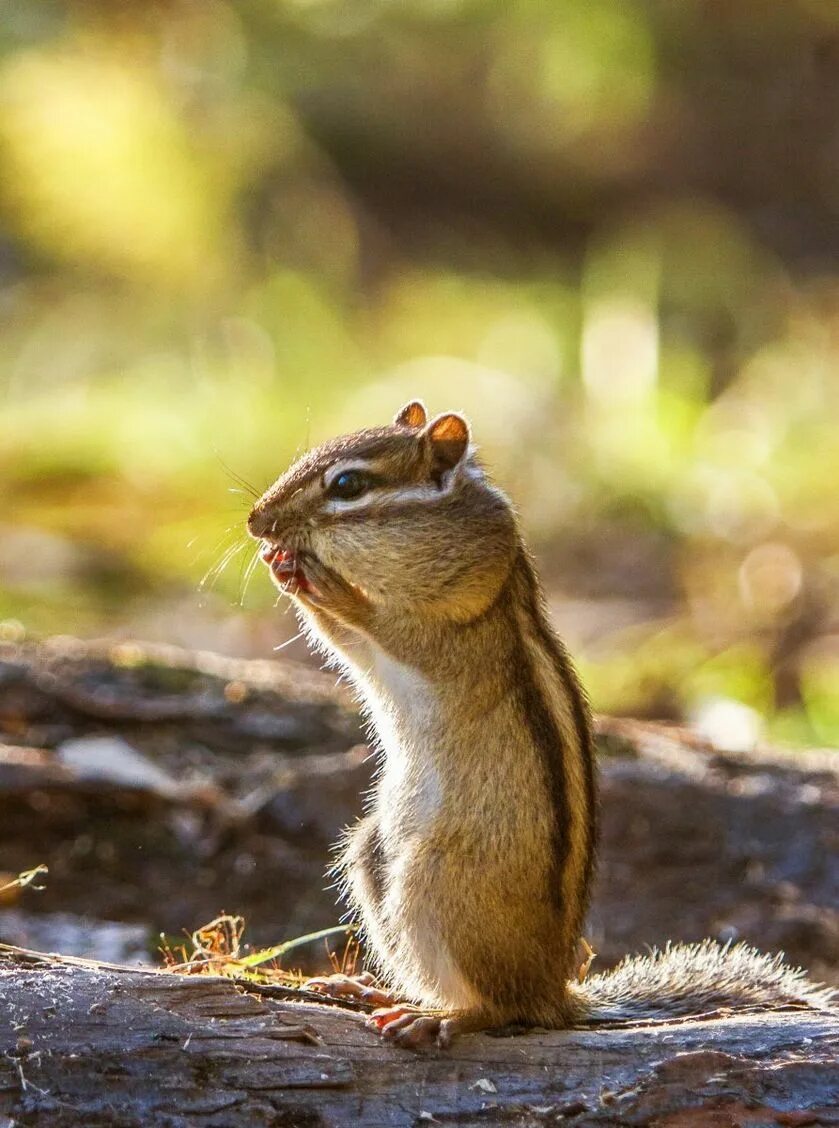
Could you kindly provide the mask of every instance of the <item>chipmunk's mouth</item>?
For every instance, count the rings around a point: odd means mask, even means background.
[[[305,592],[310,591],[311,587],[304,571],[298,554],[291,550],[284,549],[276,545],[266,543],[263,547],[261,553],[261,559],[270,569],[274,578],[282,588],[294,592],[300,591]]]

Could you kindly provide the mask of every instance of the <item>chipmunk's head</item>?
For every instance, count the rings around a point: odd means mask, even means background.
[[[429,420],[421,402],[406,404],[391,425],[365,430],[331,440],[303,456],[255,503],[248,520],[249,533],[264,542],[263,559],[269,564],[277,583],[291,594],[317,601],[317,568],[326,568],[360,591],[372,604],[471,618],[491,603],[509,571],[516,545],[515,521],[508,500],[486,479],[470,445],[469,425],[462,416],[450,412]]]

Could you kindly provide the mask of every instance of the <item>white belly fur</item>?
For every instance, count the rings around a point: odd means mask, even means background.
[[[397,850],[407,836],[428,831],[442,809],[443,796],[439,772],[429,752],[432,748],[439,707],[433,685],[418,671],[394,660],[377,647],[366,687],[368,707],[384,753],[384,761],[377,789],[380,824],[383,835]]]
[[[475,1003],[475,994],[459,971],[445,943],[445,930],[433,903],[408,895],[411,862],[417,849],[433,831],[434,823],[443,811],[445,798],[440,772],[433,759],[434,732],[439,724],[439,705],[434,687],[418,670],[398,662],[376,646],[371,667],[364,680],[365,698],[384,753],[384,761],[377,787],[376,806],[387,866],[387,894],[381,910],[393,926],[387,931],[398,938],[393,958],[386,961],[392,979],[407,995],[427,1005],[466,1008]]]

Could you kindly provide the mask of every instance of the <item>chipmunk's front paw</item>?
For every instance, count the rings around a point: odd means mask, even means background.
[[[378,987],[372,974],[365,972],[359,975],[351,976],[338,973],[311,978],[303,984],[306,988],[331,997],[353,999],[381,1008],[393,1006],[395,1002],[394,997],[389,992]]]
[[[305,586],[295,593],[302,602],[311,604],[316,609],[326,611],[339,617],[354,626],[363,626],[368,620],[370,612],[370,604],[363,592],[343,579],[339,574],[312,555],[306,554],[301,556],[300,563],[306,581]]]

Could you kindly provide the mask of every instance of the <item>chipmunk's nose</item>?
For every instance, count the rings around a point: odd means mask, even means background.
[[[247,521],[247,528],[252,537],[259,539],[267,535],[274,524],[274,519],[265,505],[259,502],[250,511]]]

